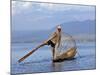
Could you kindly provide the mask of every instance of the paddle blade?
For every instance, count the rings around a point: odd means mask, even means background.
[[[32,54],[35,50],[32,50],[32,51],[25,55],[25,56],[18,60],[19,63],[26,59],[26,58]]]
[[[18,61],[19,63],[23,61],[24,60],[34,52],[37,50],[39,50],[37,49],[47,44],[45,43],[43,43],[41,44],[34,49],[30,52],[20,59]]]

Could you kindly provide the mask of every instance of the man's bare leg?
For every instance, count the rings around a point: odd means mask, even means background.
[[[52,48],[52,51],[53,59],[54,61],[55,52],[55,48]]]

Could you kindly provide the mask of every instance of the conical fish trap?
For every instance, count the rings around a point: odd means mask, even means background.
[[[62,32],[61,34],[61,38],[59,48],[56,44],[55,49],[55,59],[66,59],[73,58],[75,56],[76,52],[76,47],[77,49],[75,41],[72,37],[72,36],[66,33]]]

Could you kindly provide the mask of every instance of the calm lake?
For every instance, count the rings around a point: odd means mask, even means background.
[[[18,63],[18,60],[34,48],[40,44],[38,43],[12,43],[11,52],[11,74],[16,74],[29,73],[33,73],[48,72],[56,72],[61,71],[59,72],[65,71],[86,70],[95,69],[96,67],[96,61],[95,57],[96,59],[95,55],[96,57],[95,52],[96,52],[95,47],[95,42],[86,42],[82,43],[77,43],[77,50],[79,54],[78,53],[75,57],[75,59],[71,60],[66,60],[62,62],[57,62],[53,63],[52,61],[52,57],[51,48],[47,46],[45,46],[39,49],[34,53],[23,61],[24,62]]]

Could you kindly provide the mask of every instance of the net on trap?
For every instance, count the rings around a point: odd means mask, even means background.
[[[57,58],[57,56],[62,57],[63,55],[64,54],[68,52],[70,49],[70,53],[73,53],[72,54],[73,55],[69,57],[71,57],[75,55],[76,53],[76,43],[72,36],[66,33],[62,32],[61,35],[60,45],[59,46],[55,46],[55,58]],[[67,58],[68,56],[65,55],[63,58]],[[70,55],[71,55],[71,54],[70,54]]]

